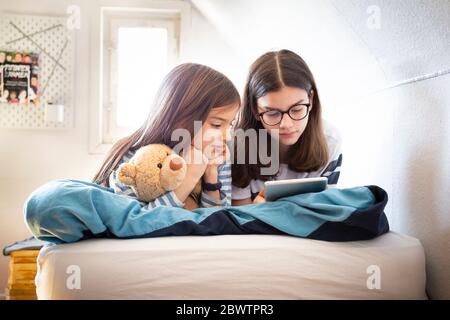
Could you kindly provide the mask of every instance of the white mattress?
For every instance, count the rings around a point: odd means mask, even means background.
[[[38,272],[36,278],[38,299],[426,299],[425,288],[425,258],[423,248],[419,240],[405,235],[391,232],[370,241],[346,242],[325,242],[280,235],[239,235],[168,237],[124,240],[108,239],[93,239],[71,244],[56,245],[42,249],[38,258]],[[379,266],[380,288],[369,289],[367,283],[369,277],[376,277],[370,266]]]

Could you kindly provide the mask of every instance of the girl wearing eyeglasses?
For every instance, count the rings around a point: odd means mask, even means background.
[[[328,177],[328,185],[336,185],[338,181],[342,159],[341,146],[339,134],[328,124],[323,123],[321,112],[321,105],[318,92],[314,78],[309,68],[303,59],[292,51],[286,50],[265,53],[252,64],[247,80],[243,100],[242,109],[234,130],[266,129],[261,142],[259,133],[256,137],[257,141],[235,138],[234,145],[235,149],[232,170],[232,205],[240,205],[265,202],[264,193],[264,181],[319,177]],[[268,166],[261,158],[258,151],[256,155],[256,161],[250,161],[250,144],[256,144],[257,148],[266,143],[266,150],[271,150],[271,145],[274,141],[278,144],[279,154],[270,155],[271,159],[278,155],[279,163],[278,173],[271,175],[263,175],[261,169]],[[245,153],[245,163],[240,163],[236,157],[240,147]]]

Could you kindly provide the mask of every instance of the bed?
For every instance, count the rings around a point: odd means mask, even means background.
[[[35,279],[38,299],[427,299],[425,291],[425,255],[420,241],[415,238],[391,231],[372,240],[347,242],[330,242],[280,235],[229,235],[207,236],[178,236],[135,239],[91,239],[68,244],[52,245],[42,248],[38,257],[38,271]]]

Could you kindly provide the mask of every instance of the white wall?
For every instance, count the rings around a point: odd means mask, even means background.
[[[87,146],[87,117],[89,93],[89,33],[87,19],[82,19],[83,26],[76,35],[77,46],[76,51],[76,66],[75,125],[73,130],[63,131],[17,130],[0,129],[0,161],[2,165],[0,169],[0,246],[3,247],[9,243],[29,237],[30,235],[23,221],[22,208],[25,199],[35,188],[49,180],[60,178],[89,179],[92,175],[101,158],[100,156],[89,156]],[[0,6],[2,10],[20,13],[65,14],[67,5],[75,3],[79,5],[86,11],[88,1],[41,1],[38,6],[35,1],[17,0],[19,1],[2,1]],[[5,289],[7,278],[7,257],[0,256],[0,290]]]
[[[427,260],[427,289],[431,298],[450,298],[450,202],[449,198],[450,184],[450,94],[448,90],[450,86],[450,57],[448,53],[450,49],[450,2],[446,0],[431,0],[427,1],[411,0],[351,0],[347,1],[333,0],[333,4],[377,60],[392,88],[384,90],[378,94],[384,96],[379,107],[380,112],[392,112],[393,133],[391,145],[392,155],[392,176],[391,209],[390,221],[392,228],[419,238],[424,246]],[[363,14],[369,5],[376,5],[381,11],[381,29],[374,32],[368,32],[365,18]],[[418,82],[408,80],[424,77],[430,79]],[[403,86],[394,85],[407,81]]]
[[[393,215],[392,225],[399,231],[410,234],[420,239],[425,248],[427,263],[427,285],[431,298],[450,298],[450,158],[450,95],[448,89],[450,85],[450,75],[447,76],[409,85],[393,90],[392,94],[397,96],[400,102],[394,109],[394,120],[396,125],[394,129],[394,138],[395,154],[393,166],[393,211],[397,214]]]
[[[291,1],[247,0],[243,3],[236,0],[217,0],[211,1],[191,0],[199,9],[220,31],[233,48],[237,49],[247,65],[259,54],[273,47],[292,49],[304,57],[316,76],[324,105],[325,117],[339,126],[344,138],[344,161],[341,178],[341,186],[376,184],[386,189],[391,199],[386,210],[392,229],[420,238],[425,248],[427,259],[428,292],[431,298],[450,298],[450,246],[449,183],[450,179],[449,160],[449,93],[444,89],[449,87],[450,75],[445,75],[422,82],[395,87],[397,83],[416,77],[442,72],[450,68],[450,22],[450,3],[446,0],[421,1],[417,0],[324,0],[320,1],[304,0]],[[366,11],[374,4],[380,13],[380,29],[369,28],[367,23],[373,12]]]

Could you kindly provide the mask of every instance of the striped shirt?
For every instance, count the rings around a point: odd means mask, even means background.
[[[144,209],[149,209],[161,206],[184,207],[185,203],[181,202],[173,191],[169,191],[152,201],[147,203],[137,199],[137,196],[131,187],[125,185],[120,182],[117,177],[117,169],[122,163],[127,162],[133,157],[134,152],[128,151],[122,158],[114,171],[113,170],[109,177],[109,183],[111,188],[113,188],[115,193],[138,200]],[[221,200],[219,201],[211,197],[205,192],[202,191],[200,199],[200,203],[201,207],[230,206],[231,204],[231,164],[227,162],[218,166],[218,181],[221,182],[222,186],[220,190],[220,194]]]
[[[280,180],[306,178],[323,177],[328,177],[328,187],[335,187],[337,184],[339,179],[341,166],[343,157],[341,147],[341,137],[337,130],[328,123],[324,121],[325,135],[328,147],[329,157],[328,164],[314,172],[297,172],[289,169],[287,164],[281,163],[278,174],[272,180]],[[252,179],[247,187],[243,188],[232,186],[232,199],[237,200],[241,200],[249,198],[253,200],[258,194],[258,193],[264,189],[264,181],[257,179]]]

